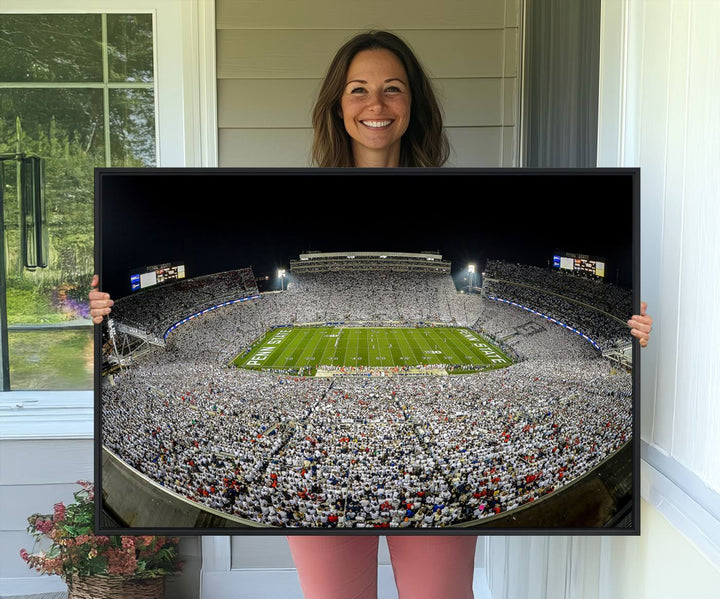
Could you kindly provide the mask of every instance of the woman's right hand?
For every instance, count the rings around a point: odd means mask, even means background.
[[[88,296],[90,304],[90,314],[94,324],[100,324],[102,321],[104,316],[110,313],[111,307],[114,303],[109,294],[97,290],[99,279],[98,275],[94,275],[91,284],[92,288]]]
[[[652,328],[653,320],[646,312],[647,305],[646,302],[641,302],[641,315],[633,315],[628,322],[628,325],[631,329],[630,333],[638,339],[641,347],[647,347]]]

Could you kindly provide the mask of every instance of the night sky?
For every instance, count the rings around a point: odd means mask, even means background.
[[[632,284],[633,215],[633,170],[542,171],[518,169],[349,169],[345,170],[299,169],[99,169],[96,190],[96,235],[101,288],[117,298],[130,293],[129,272],[146,266],[170,262],[184,262],[188,277],[250,266],[257,277],[274,274],[304,251],[370,251],[437,252],[452,263],[454,274],[475,262],[481,270],[488,258],[546,266],[556,250],[607,258],[606,279],[629,288]]]

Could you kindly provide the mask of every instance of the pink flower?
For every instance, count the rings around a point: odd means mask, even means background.
[[[46,559],[43,565],[45,571],[49,574],[54,574],[59,575],[63,573],[63,566],[61,558],[50,558]]]
[[[35,528],[43,534],[47,534],[53,527],[53,522],[50,520],[46,520],[38,518],[35,523]]]
[[[107,553],[108,561],[108,573],[112,575],[129,575],[134,573],[137,563],[134,552],[121,549],[110,548]]]
[[[149,546],[155,541],[156,537],[147,535],[145,535],[137,537],[137,541],[140,541],[140,544],[142,544],[146,546]],[[158,536],[158,540],[162,539]]]
[[[123,548],[128,549],[134,549],[135,547],[135,541],[133,537],[124,536],[122,537],[121,538],[121,543]]]
[[[62,502],[54,504],[54,521],[58,522],[65,519],[66,512],[66,508]]]
[[[49,542],[50,548],[33,554],[24,549],[19,550],[19,555],[28,566],[42,574],[58,574],[62,576],[84,576],[90,573],[115,574],[123,576],[133,576],[138,568],[138,554],[142,560],[157,556],[162,565],[150,568],[143,562],[142,573],[151,575],[169,568],[179,570],[173,551],[160,551],[164,546],[164,537],[144,536],[110,537],[75,533],[88,530],[88,519],[92,509],[93,484],[86,481],[78,481],[82,489],[74,494],[76,500],[70,507],[61,502],[54,505],[52,514],[46,515],[35,513],[28,517],[28,530],[39,541]]]

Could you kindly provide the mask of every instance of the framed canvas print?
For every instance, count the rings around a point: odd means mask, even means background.
[[[96,330],[96,433],[97,527],[104,533],[243,534],[639,534],[639,412],[637,350],[626,321],[639,310],[639,169],[155,169],[97,169],[96,174],[96,259],[101,288],[115,300],[110,314]]]

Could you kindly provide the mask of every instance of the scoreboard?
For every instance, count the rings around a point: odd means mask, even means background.
[[[556,252],[553,257],[553,267],[563,270],[567,270],[597,277],[604,278],[605,274],[607,261],[603,258],[565,252]]]
[[[130,283],[131,291],[137,291],[149,287],[174,281],[186,278],[185,265],[182,263],[175,262],[132,269],[130,276]]]

